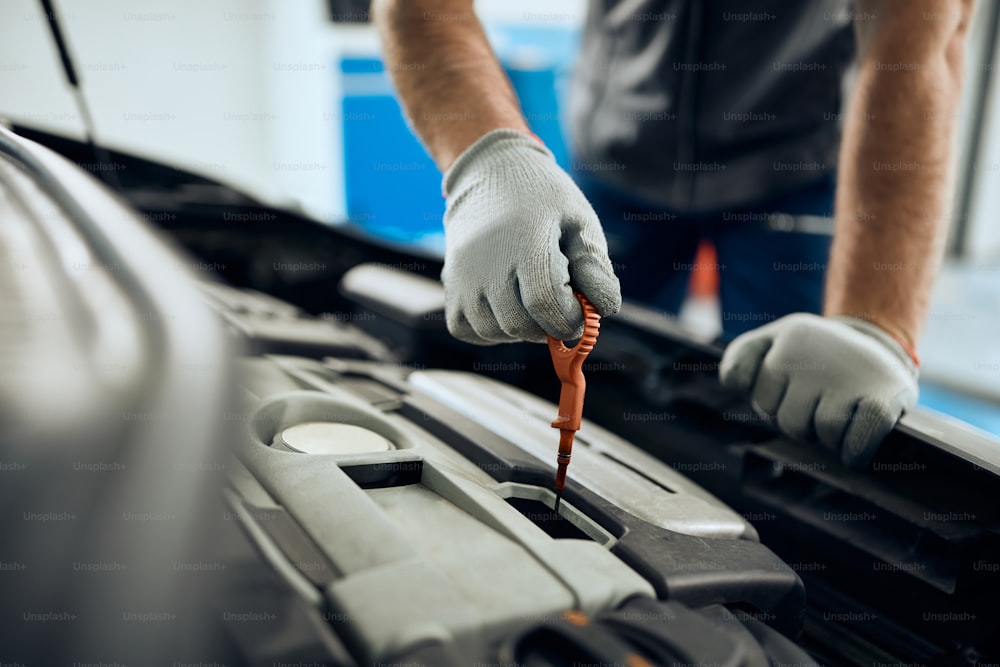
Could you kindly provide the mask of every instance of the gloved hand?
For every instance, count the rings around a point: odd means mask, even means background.
[[[572,291],[581,291],[604,317],[617,312],[621,303],[620,287],[609,258],[605,237],[595,212],[570,177],[558,166],[550,152],[538,140],[516,130],[502,129],[487,133],[462,153],[444,176],[443,189],[447,196],[445,265],[442,274],[446,298],[446,320],[450,333],[463,341],[483,345],[521,340],[544,341],[546,332],[565,340],[578,338],[583,328],[582,310]]]
[[[738,337],[727,347],[720,366],[720,379],[725,387],[752,392],[753,407],[759,412],[776,417],[778,426],[789,436],[802,440],[817,440],[840,453],[843,461],[851,466],[863,466],[868,464],[903,412],[913,407],[918,397],[917,367],[903,347],[876,324],[850,317],[824,317],[800,313],[787,316]]]

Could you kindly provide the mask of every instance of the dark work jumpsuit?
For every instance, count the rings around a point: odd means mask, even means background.
[[[819,312],[830,240],[844,78],[854,59],[853,19],[860,19],[849,0],[592,0],[572,87],[570,125],[574,175],[600,216],[625,296],[675,314],[684,300],[697,244],[705,237],[717,247],[723,331],[728,338],[792,312]]]

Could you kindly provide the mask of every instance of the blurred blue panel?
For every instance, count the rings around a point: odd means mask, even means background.
[[[554,154],[559,164],[568,169],[570,159],[566,141],[565,108],[571,72],[579,47],[579,31],[561,26],[517,25],[503,25],[490,29],[490,38],[520,100],[525,117],[534,133],[539,136]]]
[[[963,393],[928,382],[921,382],[919,404],[930,409],[949,415],[990,433],[1000,435],[1000,407],[997,403]]]
[[[376,236],[398,243],[432,244],[441,233],[444,201],[440,193],[440,175],[435,165],[407,125],[379,61],[372,58],[344,58],[341,63],[345,93],[341,104],[343,124],[344,169],[348,217]]]
[[[507,73],[520,100],[524,115],[532,130],[553,153],[556,159],[564,168],[568,168],[568,154],[560,120],[560,106],[556,94],[556,72],[550,69],[536,70],[526,70],[507,67]]]

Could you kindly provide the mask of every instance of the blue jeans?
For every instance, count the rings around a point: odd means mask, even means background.
[[[583,174],[576,174],[576,180],[595,209],[607,235],[611,259],[621,282],[624,297],[671,314],[677,314],[687,295],[688,283],[698,243],[703,239],[711,240],[717,249],[723,336],[728,339],[793,312],[821,313],[825,272],[832,235],[832,213],[835,184],[830,178],[741,209],[693,215],[675,213],[637,199]]]

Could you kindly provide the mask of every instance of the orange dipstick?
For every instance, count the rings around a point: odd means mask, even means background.
[[[586,383],[582,370],[582,364],[594,347],[599,333],[600,317],[593,305],[581,293],[575,293],[576,298],[580,301],[584,316],[584,331],[577,345],[568,349],[563,342],[547,334],[548,345],[557,376],[562,383],[558,409],[558,417],[551,423],[552,427],[560,429],[560,435],[555,482],[556,501],[554,510],[558,513],[565,484],[567,468],[570,462],[574,437],[581,424]]]

